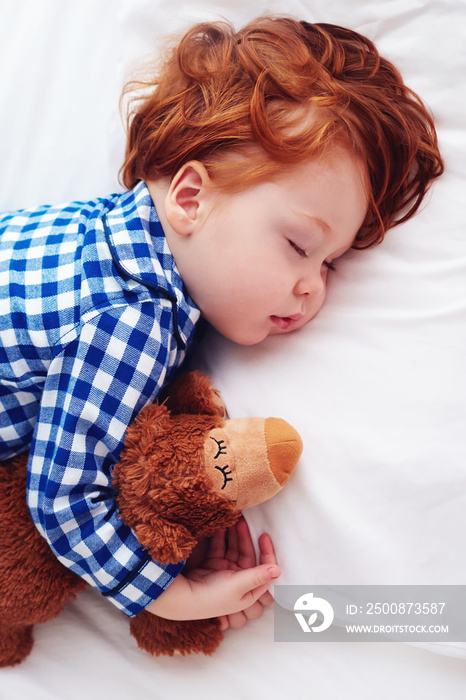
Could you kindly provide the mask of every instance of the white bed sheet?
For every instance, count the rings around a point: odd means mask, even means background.
[[[284,12],[313,21],[330,21],[366,32],[399,67],[409,85],[421,94],[434,111],[448,171],[436,185],[423,212],[410,223],[391,232],[380,248],[347,255],[332,278],[327,305],[312,324],[291,338],[276,338],[257,348],[238,348],[213,334],[206,339],[198,360],[213,376],[224,395],[231,415],[276,414],[291,420],[304,436],[305,450],[295,478],[275,500],[249,513],[249,521],[257,533],[266,527],[274,537],[283,571],[282,583],[466,583],[465,542],[465,400],[466,233],[462,215],[466,176],[465,88],[466,60],[466,3],[446,0],[293,0],[285,4],[268,0],[119,0],[0,0],[0,205],[2,209],[91,197],[119,189],[116,176],[124,141],[117,108],[119,90],[134,61],[149,53],[160,37],[197,21],[225,16],[240,25],[261,11]],[[426,649],[391,643],[274,644],[272,610],[244,631],[230,632],[214,658],[153,659],[138,650],[128,633],[126,620],[94,591],[88,590],[56,620],[37,629],[34,652],[21,667],[0,671],[0,700],[21,697],[42,700],[75,700],[87,692],[102,698],[160,698],[184,693],[196,698],[314,697],[323,700],[341,698],[463,698],[466,685],[466,663],[463,645],[436,645]]]

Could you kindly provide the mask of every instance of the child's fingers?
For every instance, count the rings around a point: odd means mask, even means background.
[[[267,590],[258,600],[259,603],[263,606],[267,606],[273,603],[274,599],[271,593]]]
[[[230,626],[229,623],[228,617],[227,615],[223,615],[218,617],[220,628],[221,631],[225,631]]]
[[[264,607],[259,600],[257,600],[251,605],[240,612],[228,615],[228,623],[231,628],[236,629],[240,629],[245,626],[248,621],[254,621],[259,619],[262,615],[264,611]]]
[[[263,615],[264,608],[259,599],[254,603],[243,611],[244,614],[249,621],[257,620]]]
[[[268,565],[276,565],[277,562],[273,545],[272,541],[270,537],[267,533],[263,533],[260,537],[258,542],[260,551],[260,563]]]
[[[241,570],[235,573],[235,587],[240,595],[243,603],[245,604],[243,609],[250,606],[266,592],[272,581],[280,576],[280,568],[276,565],[262,565],[251,569]]]
[[[247,618],[244,611],[239,611],[241,612],[233,613],[228,615],[228,624],[230,628],[235,629],[242,629],[247,623]]]
[[[216,531],[211,538],[210,541],[206,558],[209,559],[223,559],[225,556],[225,550],[226,546],[225,541],[226,530],[224,527],[223,529]]]
[[[240,568],[245,569],[253,567],[256,565],[256,556],[254,546],[248,525],[243,516],[237,523],[238,553],[238,558],[237,563]]]
[[[268,534],[264,533],[259,539],[260,557],[260,563],[267,565],[276,565],[277,562],[272,541]],[[260,603],[265,606],[273,603],[273,597],[268,590],[258,599]]]
[[[238,544],[237,525],[235,524],[227,529],[227,546],[225,554],[225,558],[230,561],[236,564],[238,559]]]
[[[263,615],[264,608],[260,601],[257,601],[243,611],[219,617],[220,627],[221,631],[224,631],[229,628],[236,629],[241,629],[246,625],[248,621],[253,621],[258,619]]]

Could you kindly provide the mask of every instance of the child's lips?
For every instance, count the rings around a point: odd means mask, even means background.
[[[303,313],[299,313],[291,316],[283,317],[273,315],[270,317],[273,324],[280,330],[284,331],[288,330],[292,323],[299,321],[303,318]]]

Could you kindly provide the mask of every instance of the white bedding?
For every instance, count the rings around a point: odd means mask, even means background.
[[[280,583],[447,583],[466,584],[466,469],[465,462],[466,232],[462,217],[466,177],[466,3],[462,0],[299,0],[194,0],[0,0],[0,207],[4,209],[104,195],[119,188],[116,178],[124,142],[117,105],[120,88],[135,61],[152,52],[158,38],[204,18],[227,17],[239,25],[261,12],[283,12],[312,21],[335,22],[364,32],[401,69],[407,83],[420,93],[434,111],[447,172],[435,186],[422,212],[407,224],[392,231],[377,249],[345,255],[331,281],[326,305],[314,322],[292,337],[272,339],[255,348],[236,347],[212,333],[206,338],[196,361],[213,376],[226,401],[230,415],[279,415],[291,421],[303,435],[305,449],[296,474],[280,496],[247,514],[253,530],[272,532],[283,571]],[[37,629],[35,650],[22,666],[0,671],[0,699],[76,700],[86,693],[104,699],[181,696],[210,699],[312,697],[318,700],[392,698],[463,698],[466,686],[466,647],[460,643],[423,648],[391,643],[274,644],[272,611],[242,631],[230,632],[214,658],[153,659],[138,650],[127,629],[127,621],[94,591],[88,590],[56,620]]]

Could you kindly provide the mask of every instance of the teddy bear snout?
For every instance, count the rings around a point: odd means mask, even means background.
[[[236,503],[237,510],[241,510],[266,501],[277,493],[289,478],[297,463],[302,451],[302,443],[299,434],[286,421],[276,418],[261,418],[252,417],[228,420],[221,426],[210,431],[205,442],[205,464],[212,477],[212,488]]]
[[[302,452],[303,444],[300,436],[296,430],[285,420],[278,418],[271,417],[266,419],[264,428],[268,460],[273,475],[281,486],[285,484],[296,466]]]

